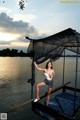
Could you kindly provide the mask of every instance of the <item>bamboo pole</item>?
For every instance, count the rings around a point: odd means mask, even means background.
[[[64,47],[64,52],[63,63],[63,85],[64,85],[65,73],[65,49]]]
[[[31,100],[33,97],[33,87],[35,83],[35,72],[34,59],[34,40],[33,42],[33,53],[32,66],[32,75],[31,88]]]
[[[78,56],[79,44],[79,40],[77,35],[77,51],[76,62],[76,66],[75,79],[75,83],[74,87],[75,85],[74,96],[74,113],[72,114],[75,114],[76,108],[76,93],[77,85],[77,81],[78,77],[77,79],[78,73]]]

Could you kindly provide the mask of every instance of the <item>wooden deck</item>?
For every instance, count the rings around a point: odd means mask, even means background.
[[[59,87],[61,88],[56,90],[58,90],[62,89],[62,92],[56,95],[53,95],[50,100],[48,105],[47,107],[44,103],[44,100],[42,99],[41,98],[38,102],[34,103],[36,102],[32,102],[32,110],[36,113],[45,118],[49,120],[53,120],[55,118],[57,120],[80,120],[80,109],[79,111],[80,107],[80,96],[73,96],[75,95],[66,91],[67,90],[74,91],[74,88],[66,86],[62,86],[64,87]],[[76,100],[75,105],[75,111],[74,108],[74,100]],[[80,92],[80,89],[77,89],[77,92]],[[54,92],[56,92],[55,90]]]

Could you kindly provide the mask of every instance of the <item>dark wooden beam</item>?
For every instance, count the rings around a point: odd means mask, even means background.
[[[63,88],[69,90],[74,91],[75,89],[75,88],[67,86],[66,86]],[[80,89],[76,88],[76,91],[79,92],[80,92]]]

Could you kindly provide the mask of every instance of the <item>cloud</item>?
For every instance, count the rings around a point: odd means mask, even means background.
[[[5,7],[0,7],[0,12],[6,12],[7,13],[11,12],[11,10]]]
[[[12,20],[14,19],[10,17],[5,13],[0,13],[0,28],[2,32],[12,33],[13,34],[17,34],[24,35],[22,34],[30,36],[34,35],[32,36],[37,35],[37,31],[34,27],[34,26],[31,25],[27,22],[21,21],[23,20],[16,21]]]
[[[4,41],[0,40],[0,45],[5,45],[6,44],[10,45],[12,43],[9,41]]]
[[[25,35],[26,36],[33,38],[36,36],[38,36],[38,32],[37,32],[36,28],[27,22],[22,21],[22,20],[17,21],[13,21],[15,20],[9,16],[5,13],[0,13],[0,35],[1,33],[0,38],[0,44],[3,45],[10,44],[15,41],[16,42],[19,44],[19,42],[29,42],[29,41],[25,39]],[[7,35],[11,35],[7,38],[5,36]],[[2,38],[1,36],[2,34]],[[11,36],[12,34],[12,38]],[[9,42],[8,40],[9,38]]]
[[[48,36],[45,34],[39,34],[36,28],[29,23],[30,22],[25,22],[22,20],[14,21],[14,19],[6,14],[7,13],[0,13],[0,44],[3,45],[7,45],[7,44],[12,46],[12,45],[16,46],[14,45],[18,46],[16,45],[20,46],[19,45],[21,46],[21,42],[23,47],[26,43],[28,45],[30,41],[26,39],[25,40],[25,36],[27,36],[31,38],[35,38],[37,39],[42,38]]]

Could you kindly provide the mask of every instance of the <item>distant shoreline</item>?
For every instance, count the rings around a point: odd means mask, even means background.
[[[29,57],[29,54],[27,53],[25,53],[21,50],[19,53],[17,49],[12,49],[11,51],[8,47],[7,49],[0,50],[0,57]]]
[[[33,54],[33,52],[29,53],[25,53],[21,50],[19,53],[17,49],[12,49],[11,51],[8,47],[7,49],[4,49],[0,51],[0,57],[33,57],[34,52]],[[76,57],[78,56],[76,55],[65,55],[65,57]],[[64,55],[60,55],[57,57],[64,57]],[[79,58],[80,56],[80,55],[78,55]]]

